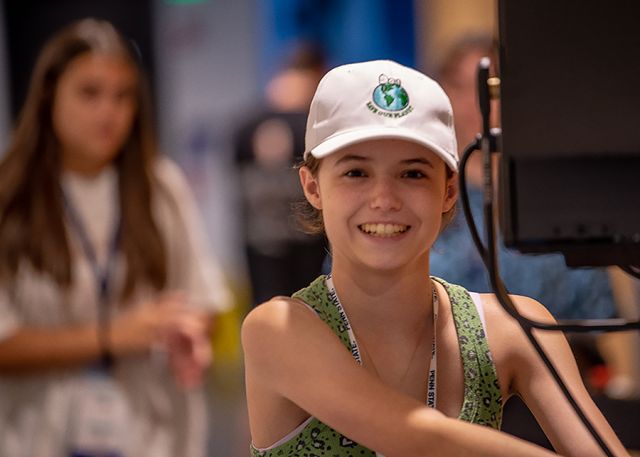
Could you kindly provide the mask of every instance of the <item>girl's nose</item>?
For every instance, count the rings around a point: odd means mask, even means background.
[[[379,179],[372,188],[372,192],[370,204],[371,208],[374,209],[386,211],[396,211],[402,208],[402,202],[396,185],[394,184],[392,179],[383,178],[385,179]]]

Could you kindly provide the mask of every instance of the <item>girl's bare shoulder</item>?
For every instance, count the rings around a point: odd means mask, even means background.
[[[526,318],[540,322],[547,323],[555,323],[555,319],[543,304],[532,298],[525,296],[509,294],[509,296],[518,313]],[[505,309],[499,301],[496,295],[492,293],[485,293],[480,295],[487,321],[497,323],[503,325],[507,325],[507,328],[519,328],[517,321]]]
[[[257,306],[247,314],[243,322],[243,329],[250,329],[255,326],[266,326],[275,329],[286,329],[299,320],[314,319],[315,314],[311,308],[299,299],[286,296],[277,296]]]
[[[312,309],[299,299],[283,296],[277,296],[257,306],[247,314],[243,322],[241,331],[242,341],[245,352],[255,350],[259,354],[265,354],[264,348],[279,344],[286,344],[302,337],[310,330],[322,324]]]
[[[526,366],[535,364],[536,356],[527,336],[515,318],[505,310],[494,294],[480,294],[485,314],[488,342],[502,382],[507,390],[511,390],[517,374]],[[555,320],[546,308],[538,301],[527,296],[509,295],[519,314],[532,320],[545,323],[554,323]],[[548,340],[548,335],[540,334],[544,340]]]

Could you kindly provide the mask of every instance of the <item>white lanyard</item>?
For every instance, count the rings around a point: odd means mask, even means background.
[[[437,325],[439,306],[438,293],[437,295],[435,284],[432,284],[432,297],[433,319],[433,331],[432,352],[427,383],[427,406],[435,409],[437,401],[437,392],[436,388],[437,382]]]
[[[433,288],[433,333],[431,358],[427,383],[427,406],[435,408],[437,401],[437,392],[436,388],[437,382],[437,343],[436,333],[439,302],[434,283]],[[337,310],[343,325],[348,333],[352,355],[361,366],[362,360],[358,346],[351,326],[345,311],[337,295],[331,275],[327,275],[325,283],[329,293],[330,300]]]

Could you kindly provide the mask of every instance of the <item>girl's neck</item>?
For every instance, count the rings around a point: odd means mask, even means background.
[[[87,179],[97,177],[104,171],[109,168],[112,163],[112,160],[89,160],[83,157],[70,156],[69,154],[62,154],[62,166],[63,172],[83,177]]]
[[[107,165],[94,172],[96,173],[86,173],[78,171],[74,169],[63,167],[61,176],[63,185],[67,185],[80,186],[79,189],[88,186],[99,186],[105,183],[115,182],[117,174],[115,167],[111,164],[107,164]]]
[[[365,270],[359,269],[356,273],[352,268],[344,267],[339,261],[334,263],[332,271],[333,280],[339,299],[353,323],[375,327],[395,328],[401,330],[405,327],[413,325],[432,313],[431,281],[429,279],[428,261],[418,268],[392,272],[384,271]]]

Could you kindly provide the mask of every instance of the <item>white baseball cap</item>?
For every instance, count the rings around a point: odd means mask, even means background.
[[[458,167],[458,156],[451,104],[443,89],[432,79],[413,69],[388,60],[379,60],[343,65],[330,70],[319,83],[310,107],[305,136],[305,159],[309,153],[316,158],[322,158],[348,145],[372,139],[402,139],[423,145],[438,155],[455,172]]]

